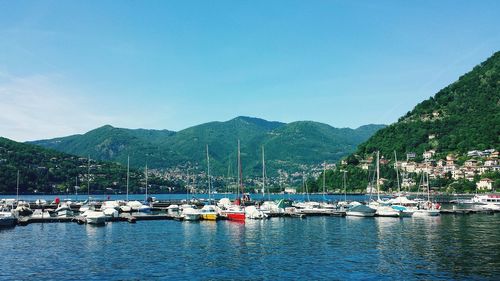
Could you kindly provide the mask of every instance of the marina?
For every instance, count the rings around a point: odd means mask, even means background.
[[[359,204],[356,200],[363,201],[364,196],[356,196],[352,202],[346,206],[340,204],[349,202],[327,201],[331,203],[303,202],[299,200],[300,196],[296,195],[294,200],[278,199],[274,201],[249,201],[237,209],[242,211],[241,218],[233,205],[220,208],[221,204],[233,204],[229,201],[219,200],[218,206],[214,205],[207,205],[208,201],[203,198],[196,199],[187,204],[185,199],[170,198],[151,202],[148,207],[151,211],[141,212],[139,208],[125,212],[121,211],[119,204],[129,205],[122,201],[92,200],[92,209],[105,211],[90,211],[97,213],[102,213],[102,219],[97,224],[103,224],[111,222],[127,222],[134,223],[138,221],[155,220],[175,220],[179,221],[206,220],[232,220],[245,221],[249,219],[262,219],[287,217],[292,218],[301,218],[322,216],[326,217],[367,216],[361,213],[356,213],[358,208],[368,208],[372,205]],[[87,201],[82,202],[69,200],[55,204],[59,197],[51,202],[43,199],[29,201],[25,200],[17,202],[2,198],[4,214],[7,209],[6,202],[10,202],[11,213],[17,220],[16,224],[22,226],[35,223],[65,223],[72,222],[80,224],[88,223],[87,212]],[[500,211],[498,208],[488,208],[486,203],[477,202],[468,204],[458,204],[454,201],[447,201],[439,211],[439,215],[466,215],[483,214],[492,215]],[[397,215],[388,215],[388,217],[404,218],[411,217],[397,211],[398,208],[387,206]],[[286,204],[291,207],[270,208],[268,204]],[[398,198],[394,199],[397,207],[403,203],[414,202],[410,200],[402,201]],[[374,212],[367,217],[375,217],[386,216]],[[104,215],[107,207],[116,211]],[[61,215],[62,206],[66,206],[68,211]],[[21,215],[17,210],[23,210],[28,215]],[[279,195],[274,195],[274,198],[279,198]],[[355,207],[349,207],[356,202]],[[466,201],[471,203],[473,198]],[[113,208],[106,205],[113,205]],[[41,200],[45,202],[41,205]]]

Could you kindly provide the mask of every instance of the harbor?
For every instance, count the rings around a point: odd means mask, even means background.
[[[252,201],[245,202],[245,206],[239,207],[243,210],[252,208],[257,212],[262,212],[262,216],[253,217],[247,213],[242,221],[250,219],[297,218],[304,219],[308,217],[347,217],[350,202],[332,201],[322,203],[306,202],[298,200],[299,196],[295,196],[296,200]],[[88,221],[80,209],[88,203],[87,201],[68,201],[56,203],[56,201],[49,202],[38,200],[32,201],[11,202],[10,207],[17,220],[17,225],[22,226],[41,223],[68,223],[87,224]],[[188,201],[186,199],[170,198],[171,199],[155,200],[149,203],[147,212],[130,211],[122,212],[120,208],[116,207],[116,211],[107,216],[103,215],[103,220],[98,224],[115,223],[119,222],[134,223],[141,221],[164,220],[174,220],[178,221],[193,220],[185,217],[180,206],[188,207],[196,211],[202,211],[206,205],[210,206],[207,197]],[[499,208],[487,208],[480,204],[459,204],[455,199],[451,199],[446,202],[442,202],[443,206],[438,213],[443,216],[454,215],[493,215],[500,212]],[[214,205],[216,217],[208,218],[200,213],[199,220],[231,220],[230,216]],[[92,209],[103,211],[110,202],[120,202],[126,206],[125,202],[121,201],[92,200]],[[56,210],[60,209],[61,205],[67,205],[72,214],[61,216]],[[284,205],[279,208],[269,209],[264,212],[267,204],[287,204],[288,208]],[[20,210],[29,210],[24,216]],[[372,217],[385,216],[376,213]],[[391,217],[405,218],[405,216],[393,216]],[[2,199],[5,205],[7,199]],[[32,214],[46,214],[41,216]]]

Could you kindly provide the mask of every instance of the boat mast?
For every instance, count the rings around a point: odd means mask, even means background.
[[[343,173],[343,177],[344,193],[344,202],[347,202],[346,197],[347,192],[346,191],[346,186],[347,188],[346,181],[346,176],[347,170],[344,170]]]
[[[324,166],[323,177],[323,200],[326,201],[326,192],[325,188],[326,182],[326,160],[323,165]]]
[[[239,188],[237,188],[237,196],[239,199],[239,193],[241,188],[242,194],[241,194],[243,197],[242,184],[242,171],[241,164],[240,147],[240,141],[238,138],[238,149],[237,153],[238,167],[238,182]]]
[[[396,172],[397,180],[398,193],[401,193],[401,188],[399,178],[399,172],[398,167],[397,163],[398,165],[397,159],[396,150],[394,150],[395,162],[395,168]]]
[[[90,154],[88,157],[88,163],[87,180],[87,184],[88,198],[88,202],[90,202]]]
[[[265,152],[263,144],[262,147],[262,191],[263,199],[265,196],[265,184],[266,180],[265,173]],[[268,189],[268,198],[270,201],[270,196],[269,191]]]
[[[377,179],[376,183],[377,191],[377,198],[379,202],[380,200],[380,189],[379,184],[380,178],[379,161],[379,151],[377,151],[377,161],[376,165],[377,171],[376,170],[377,174]]]
[[[310,200],[309,194],[308,192],[307,183],[305,179],[305,172],[303,175],[303,184],[304,184],[307,198],[308,203]]]
[[[428,165],[426,162],[426,171],[424,172],[424,176],[426,179],[427,190],[428,200],[430,203],[430,186],[429,182],[428,169]]]
[[[208,204],[211,205],[211,185],[210,168],[210,160],[209,156],[208,143],[206,146],[207,168],[207,172],[208,184],[208,189],[209,199]]]
[[[19,184],[20,176],[20,172],[21,171],[17,170],[17,177],[16,192],[16,202],[19,202]]]
[[[146,162],[145,171],[145,185],[146,183],[145,192],[145,202],[149,201],[148,200],[148,169],[147,164]]]
[[[129,168],[130,158],[128,154],[127,161],[127,170],[126,187],[126,200],[128,203],[129,199]]]
[[[78,176],[76,176],[75,179],[75,191],[76,199],[74,200],[78,201],[78,187],[79,189],[78,184]]]

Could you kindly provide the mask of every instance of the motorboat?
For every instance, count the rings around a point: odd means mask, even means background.
[[[264,212],[258,209],[254,206],[248,206],[244,208],[245,213],[245,217],[251,219],[264,219],[268,217]]]
[[[206,205],[200,210],[201,214],[201,219],[206,220],[217,220],[219,215],[219,209],[217,206],[213,205]]]
[[[367,217],[371,217],[375,216],[376,211],[377,210],[367,205],[361,204],[360,202],[354,201],[348,205],[348,210],[346,211],[346,215],[349,216]]]
[[[48,211],[40,209],[35,209],[31,215],[31,218],[36,219],[42,219],[51,217],[51,215]]]
[[[88,224],[101,225],[105,224],[106,220],[106,216],[103,211],[98,211],[89,209],[82,214],[83,217],[85,217],[86,221]]]
[[[179,206],[175,204],[174,204],[167,206],[167,213],[170,215],[177,215],[179,212]]]
[[[119,216],[119,214],[118,210],[117,210],[113,208],[107,208],[102,211],[104,214],[104,215],[109,217],[113,217],[115,218]]]
[[[131,201],[127,202],[127,207],[128,205],[131,209],[131,211],[135,212],[150,213],[151,211],[151,207],[142,203],[138,201]]]
[[[12,213],[12,212],[6,209],[2,209],[1,211],[0,209],[0,228],[7,227],[12,227],[16,225],[17,223],[17,219]]]
[[[63,218],[70,217],[74,215],[73,212],[70,207],[66,202],[61,202],[63,203],[60,203],[54,212],[55,212],[57,217]]]
[[[201,216],[201,212],[191,206],[187,206],[183,208],[182,211],[181,215],[184,220],[189,221],[196,221],[200,220]]]
[[[18,201],[17,204],[16,209],[15,207],[14,212],[19,216],[30,216],[33,212],[30,208],[30,206],[28,202],[22,201]]]

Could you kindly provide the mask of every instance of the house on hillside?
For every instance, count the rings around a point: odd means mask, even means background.
[[[446,165],[450,165],[450,166],[455,164],[456,159],[453,155],[449,154],[448,156],[447,154],[446,161]]]
[[[464,164],[467,167],[476,167],[478,165],[478,161],[475,159],[468,159],[470,160],[466,160]]]
[[[426,160],[429,160],[430,159],[435,155],[436,151],[434,150],[427,150],[429,151],[425,151],[423,154],[423,158]]]
[[[493,188],[493,180],[492,180],[488,178],[483,178],[485,179],[482,179],[478,182],[476,184],[477,189],[480,190],[492,190]]]

